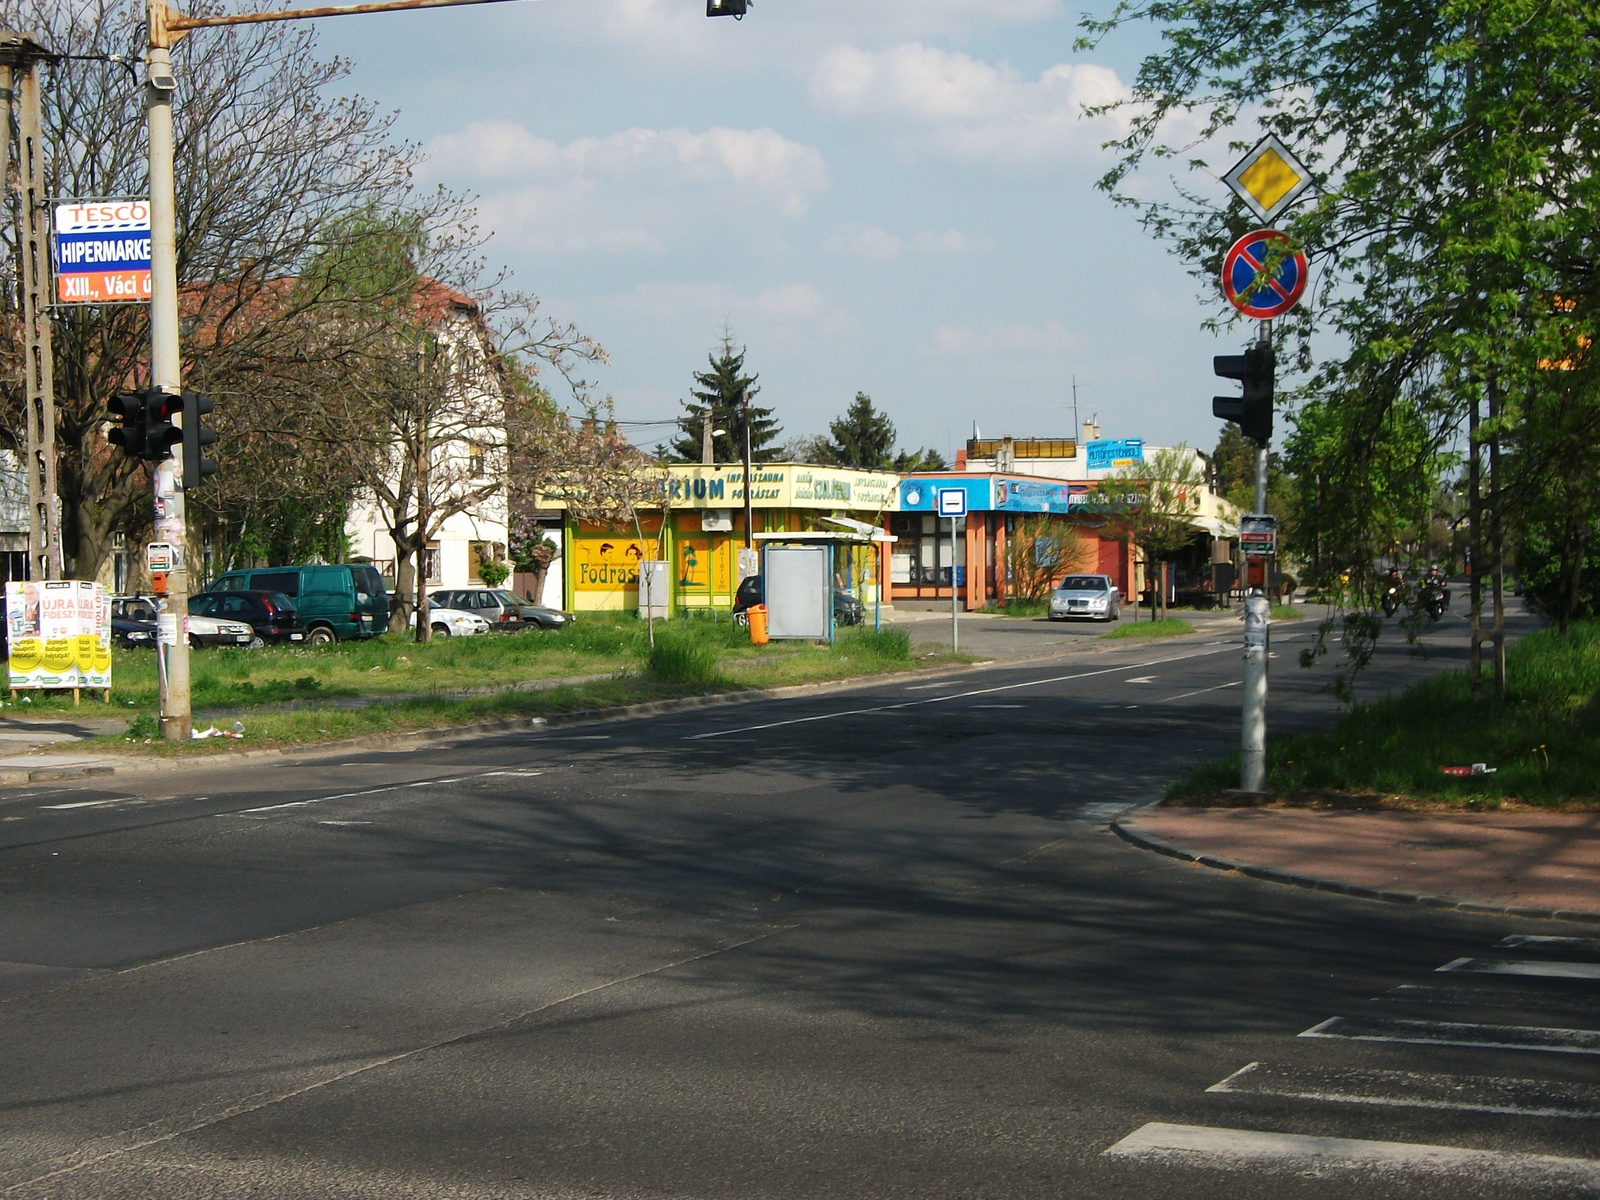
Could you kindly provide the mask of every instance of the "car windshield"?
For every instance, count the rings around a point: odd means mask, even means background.
[[[510,592],[505,590],[496,590],[490,593],[503,604],[513,608],[521,608],[525,602],[520,599]]]
[[[144,602],[134,601],[121,604],[122,611],[120,615],[129,620],[153,622],[157,620],[157,613],[154,607]]]
[[[1106,590],[1106,583],[1104,578],[1099,576],[1068,576],[1059,585],[1058,590],[1066,592],[1101,592]]]

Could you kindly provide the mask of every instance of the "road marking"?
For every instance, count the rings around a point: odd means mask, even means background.
[[[1154,682],[1159,676],[1146,676],[1127,678],[1123,682],[1131,684],[1144,684]]]
[[[316,822],[318,825],[327,826],[336,826],[340,827],[349,826],[368,826],[375,823],[367,820],[343,820],[329,819]]]
[[[1251,1167],[1301,1172],[1330,1168],[1467,1175],[1520,1184],[1590,1187],[1600,1185],[1600,1161],[1544,1155],[1419,1144],[1322,1137],[1213,1127],[1148,1123],[1106,1150],[1104,1155],[1131,1160],[1164,1161],[1229,1170]]]
[[[977,710],[981,709],[998,710],[1016,710],[1023,709],[1027,706],[1020,704],[979,704],[968,706],[972,709]]]
[[[528,777],[539,776],[543,774],[543,770],[502,770],[483,773],[483,777]]]
[[[136,799],[135,797],[123,797],[40,806],[41,810],[66,810],[104,806],[118,804]]]
[[[1527,988],[1454,986],[1442,987],[1427,985],[1403,984],[1371,999],[1376,1002],[1501,1008],[1520,1012],[1545,1011],[1587,1016],[1600,1016],[1600,996],[1536,990]]]
[[[1600,1054],[1600,1031],[1581,1029],[1421,1021],[1417,1020],[1336,1016],[1323,1021],[1297,1036],[1306,1037],[1433,1045],[1444,1045],[1567,1053]]]
[[[1094,802],[1080,806],[1077,813],[1081,817],[1096,820],[1108,820],[1121,814],[1137,805],[1121,802]]]
[[[1494,1113],[1527,1116],[1600,1120],[1600,1087],[1583,1083],[1381,1070],[1308,1067],[1275,1067],[1254,1061],[1205,1091],[1209,1093],[1266,1095],[1305,1100]]]
[[[903,690],[912,691],[929,690],[946,687],[958,686],[960,681],[950,680],[919,685],[909,685]]]
[[[1481,974],[1562,978],[1588,980],[1600,980],[1600,963],[1557,961],[1459,958],[1435,969],[1439,972],[1461,972]]]
[[[1213,650],[1195,654],[1170,657],[1129,666],[1121,666],[965,691],[943,696],[830,712],[684,736],[681,740],[702,740],[840,718],[885,712],[1004,692],[1117,673],[1128,670],[1212,655],[1223,651]]]
[[[328,801],[372,795],[395,790],[409,785],[396,784],[359,791],[305,799],[300,801],[237,810],[237,814],[250,814],[283,810],[318,804]],[[218,814],[226,817],[234,813]]]
[[[1243,680],[1237,680],[1208,688],[1200,689],[1164,698],[1155,703],[1166,703],[1198,695],[1240,686]]]
[[[1496,944],[1500,948],[1536,947],[1600,953],[1600,938],[1576,937],[1548,935],[1508,935]]]

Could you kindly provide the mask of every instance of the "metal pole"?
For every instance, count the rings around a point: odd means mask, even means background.
[[[1245,598],[1245,635],[1240,790],[1249,793],[1264,792],[1266,781],[1266,710],[1268,686],[1270,599],[1264,590],[1254,589]],[[1259,443],[1256,449],[1255,509],[1257,513],[1266,513],[1269,446]],[[1271,321],[1263,321],[1260,342],[1268,346],[1271,341]]]
[[[152,293],[150,308],[153,386],[170,395],[182,394],[176,254],[173,127],[171,103],[172,79],[165,0],[150,0],[150,48],[148,53],[146,95],[149,143]],[[192,730],[187,629],[188,572],[184,494],[182,490],[182,443],[173,447],[173,457],[157,463],[152,473],[155,537],[173,546],[173,569],[168,576],[168,593],[164,602],[163,634],[173,640],[164,648],[166,661],[160,695],[160,732],[165,740],[189,740]]]
[[[748,389],[741,390],[741,405],[744,427],[743,467],[744,483],[744,545],[747,550],[753,548],[752,499],[753,491],[751,437],[748,397]]]
[[[30,575],[35,578],[60,579],[63,572],[56,480],[55,426],[51,322],[48,312],[50,279],[48,222],[49,210],[44,171],[42,132],[40,61],[36,58],[21,65],[18,152],[21,218],[21,254],[28,420],[28,467],[30,514]]]
[[[951,610],[952,620],[952,653],[959,653],[958,617],[956,559],[957,555],[956,544],[956,537],[957,517],[951,516],[951,542],[952,552],[951,575],[952,606]]]

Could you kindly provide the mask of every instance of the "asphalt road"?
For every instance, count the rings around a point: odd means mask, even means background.
[[[1594,929],[1375,905],[1220,874],[1128,848],[1105,825],[1199,755],[1218,755],[1237,737],[1239,637],[1148,644],[792,699],[473,741],[456,747],[239,764],[0,795],[0,1195],[51,1197],[1509,1197],[1600,1194],[1600,942]],[[1276,628],[1271,720],[1278,729],[1330,719],[1326,674],[1292,665],[1308,627]],[[1459,613],[1420,658],[1391,641],[1360,686],[1371,695],[1462,660]]]

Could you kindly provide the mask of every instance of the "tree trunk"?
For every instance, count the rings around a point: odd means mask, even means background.
[[[1497,420],[1501,407],[1497,375],[1491,371],[1488,381],[1488,413],[1490,421],[1488,490],[1490,505],[1489,535],[1492,564],[1492,596],[1494,652],[1493,665],[1496,697],[1504,701],[1506,694],[1503,527],[1503,499],[1500,487],[1499,459],[1500,443]]]
[[[1478,438],[1479,416],[1479,400],[1475,388],[1471,395],[1468,419],[1469,447],[1468,484],[1470,569],[1469,590],[1470,645],[1468,671],[1469,691],[1473,701],[1482,698],[1482,644],[1483,640],[1482,617],[1482,500],[1480,470],[1480,447]]]

